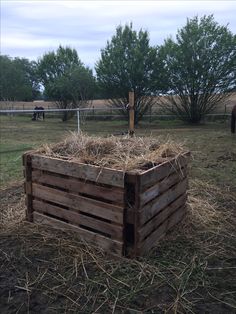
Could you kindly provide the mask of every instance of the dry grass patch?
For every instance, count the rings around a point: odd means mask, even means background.
[[[0,228],[5,226],[9,227],[13,226],[18,223],[22,222],[25,218],[25,197],[23,194],[22,196],[17,203],[13,204],[10,204],[2,206],[2,209],[0,215]]]

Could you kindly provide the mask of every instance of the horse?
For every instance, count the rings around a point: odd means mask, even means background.
[[[231,119],[231,133],[235,133],[236,118],[236,106],[235,104],[232,110]]]
[[[32,121],[34,121],[38,120],[42,118],[44,121],[45,116],[44,109],[44,107],[40,107],[36,106],[34,109],[33,118],[32,116]]]

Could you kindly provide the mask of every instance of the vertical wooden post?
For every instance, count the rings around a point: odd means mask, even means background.
[[[133,258],[139,256],[139,250],[138,246],[139,242],[139,234],[138,232],[140,228],[140,213],[139,215],[140,207],[140,175],[132,172],[125,172],[124,185],[124,222],[123,220],[124,226],[124,255]]]
[[[134,215],[134,255],[135,257],[139,256],[138,243],[139,245],[139,234],[138,232],[140,228],[139,217],[141,216],[139,215],[140,209],[140,175],[136,174],[135,179],[135,196]]]
[[[25,184],[24,184],[26,196],[26,219],[31,222],[33,222],[33,213],[32,194],[32,168],[31,157],[29,154],[25,153],[23,156],[23,164],[25,168],[24,170],[25,178]]]
[[[134,134],[134,92],[129,92],[129,135],[132,137]]]

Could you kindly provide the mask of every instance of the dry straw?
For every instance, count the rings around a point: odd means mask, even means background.
[[[137,137],[131,138],[127,136],[125,137],[118,137],[112,136],[108,138],[97,137],[93,137],[83,134],[71,133],[63,142],[50,146],[46,145],[41,149],[38,152],[48,156],[72,160],[76,160],[82,163],[111,168],[125,171],[128,170],[141,170],[146,169],[146,167],[158,164],[177,156],[184,151],[183,145],[168,139],[164,142],[158,138],[146,137]]]
[[[1,207],[0,214],[0,229],[4,227],[10,227],[15,225],[25,219],[25,197],[22,193],[19,198],[16,202],[12,203],[10,201],[7,205],[7,203],[3,203]]]
[[[189,205],[187,218],[180,227],[158,244],[157,248],[146,258],[137,260],[118,259],[107,256],[100,249],[87,245],[79,240],[76,234],[64,233],[41,226],[22,224],[14,226],[10,225],[1,231],[2,242],[11,244],[2,251],[3,268],[4,272],[2,279],[6,281],[6,274],[12,274],[16,275],[14,291],[20,291],[20,304],[16,293],[9,295],[10,305],[20,309],[24,305],[26,309],[30,307],[35,299],[35,295],[39,295],[39,299],[46,296],[49,304],[57,313],[64,305],[64,312],[68,312],[68,308],[75,313],[124,313],[128,310],[133,313],[161,312],[170,313],[197,313],[195,305],[200,305],[200,309],[204,308],[206,298],[211,297],[208,301],[208,306],[214,309],[222,304],[227,305],[229,313],[234,313],[236,308],[233,287],[229,284],[222,287],[222,280],[235,270],[232,257],[235,250],[234,245],[235,208],[236,198],[214,185],[198,179],[190,180]],[[11,211],[11,220],[16,222],[19,222],[20,212],[25,210],[20,198],[18,203]],[[224,288],[223,294],[221,289],[216,290],[216,285]],[[231,264],[221,263],[232,260]],[[4,216],[8,223],[10,217]],[[147,301],[138,303],[138,299]],[[162,298],[155,298],[158,294]],[[61,302],[54,302],[60,298]],[[147,299],[147,295],[153,298]],[[25,293],[26,297],[22,300]]]

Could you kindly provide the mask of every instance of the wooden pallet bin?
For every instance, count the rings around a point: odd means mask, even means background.
[[[156,241],[165,235],[169,229],[182,220],[185,213],[187,182],[187,166],[189,158],[189,153],[184,153],[173,159],[138,173],[134,171],[126,172],[84,164],[77,162],[40,155],[35,152],[28,152],[23,155],[23,162],[25,169],[26,214],[27,220],[36,223],[49,225],[61,229],[77,232],[84,241],[100,247],[109,252],[121,256],[137,256],[144,255],[155,245]]]

